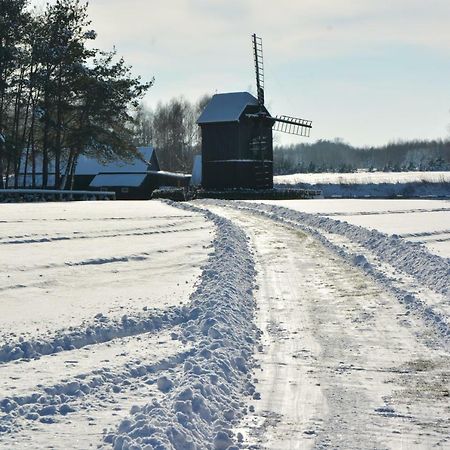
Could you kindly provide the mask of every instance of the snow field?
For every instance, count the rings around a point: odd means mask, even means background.
[[[431,183],[450,182],[450,172],[429,172],[418,172],[369,172],[347,173],[300,173],[296,174],[275,176],[274,181],[278,184],[297,184],[301,183],[316,184],[367,184],[372,183],[376,184],[391,183],[401,183],[426,182]]]
[[[27,205],[0,206],[0,261],[7,270],[0,273],[0,290],[3,294],[2,307],[8,313],[0,316],[0,449],[62,448],[83,449],[90,447],[142,450],[201,450],[340,448],[423,448],[449,445],[444,410],[448,395],[448,357],[450,298],[450,260],[429,252],[422,244],[404,239],[399,235],[446,231],[445,218],[449,208],[442,202],[349,203],[320,201],[255,203],[201,200],[190,205],[152,202],[99,202]],[[425,221],[390,235],[349,222],[354,219],[375,219],[393,214],[397,220],[431,212],[439,217],[424,231]]]
[[[135,207],[147,210],[137,215],[125,205],[128,218],[122,213],[115,218],[110,206],[116,208],[118,203],[98,204],[97,218],[83,217],[79,204],[69,205],[67,214],[74,223],[88,223],[87,238],[76,237],[65,224],[58,230],[60,212],[56,208],[48,230],[42,229],[38,209],[30,208],[35,217],[27,217],[32,229],[20,234],[11,224],[20,220],[12,214],[1,225],[9,229],[0,237],[0,245],[9,250],[37,245],[36,254],[27,261],[12,261],[3,254],[10,273],[28,271],[23,283],[30,281],[36,269],[52,271],[58,264],[65,272],[55,276],[72,278],[74,286],[85,281],[87,292],[82,286],[72,293],[75,301],[69,316],[53,311],[49,295],[55,287],[46,271],[46,290],[42,290],[33,299],[41,304],[42,315],[36,318],[19,304],[20,296],[8,301],[0,350],[0,448],[49,448],[62,442],[69,448],[83,449],[94,445],[117,449],[232,449],[237,440],[232,431],[233,425],[245,413],[243,395],[256,395],[250,372],[254,347],[260,334],[253,323],[254,305],[253,294],[255,273],[247,236],[227,220],[193,207],[179,204],[177,209],[158,202],[136,203]],[[66,240],[57,237],[68,237],[78,253],[76,258],[67,258]],[[51,267],[42,267],[47,253],[53,258]],[[146,245],[147,258],[143,261],[135,259]],[[115,295],[120,294],[122,282],[125,295],[114,302]],[[140,221],[138,233],[131,225],[135,219]],[[18,291],[5,284],[4,290],[7,294]],[[93,268],[90,278],[79,271]],[[61,301],[70,301],[69,293],[61,296]],[[22,294],[26,299],[29,294],[23,286]],[[91,225],[92,219],[98,220],[97,227]]]
[[[448,198],[450,194],[450,172],[388,172],[336,173],[296,174],[274,177],[274,183],[279,186],[295,187],[310,189],[320,189],[324,198]]]
[[[176,210],[162,203],[112,202],[75,202],[71,203],[34,205],[3,205],[0,226],[0,291],[2,295],[2,308],[8,313],[0,315],[0,362],[26,356],[53,353],[58,346],[66,349],[103,341],[141,330],[150,331],[180,302],[186,302],[209,251],[212,239],[213,228],[203,217]]]

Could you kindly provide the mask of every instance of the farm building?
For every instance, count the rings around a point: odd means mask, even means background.
[[[207,105],[197,121],[201,129],[202,141],[202,186],[207,189],[253,188],[262,189],[273,187],[273,158],[272,127],[275,121],[271,118],[266,108],[260,105],[257,99],[248,92],[216,94]],[[258,119],[262,109],[265,116],[265,120]]]
[[[131,173],[140,174],[144,174],[149,170],[159,171],[159,164],[155,150],[151,147],[137,147],[138,155],[129,161],[123,160],[116,160],[105,163],[100,162],[96,159],[84,155],[80,155],[75,169],[74,180],[74,184],[73,188],[81,190],[89,189],[90,185],[99,174],[117,174],[118,185],[126,183],[124,175]],[[99,179],[95,183],[99,188]],[[124,180],[118,181],[122,178]]]
[[[79,159],[75,170],[74,183],[73,189],[78,190],[98,190],[115,191],[117,199],[146,199],[150,198],[152,191],[158,187],[158,178],[148,173],[149,169],[156,172],[159,171],[159,163],[155,152],[152,147],[139,147],[137,149],[139,154],[130,161],[116,160],[104,164],[97,160],[83,155]]]
[[[117,199],[149,199],[153,191],[162,186],[174,186],[183,187],[188,185],[190,177],[184,174],[172,173],[160,170],[157,156],[155,150],[151,147],[138,147],[137,156],[128,161],[119,160],[103,163],[96,159],[81,155],[78,160],[75,170],[73,188],[75,190],[115,191]],[[32,187],[32,175],[28,172],[20,174],[19,183],[21,187]],[[42,162],[38,160],[35,176],[35,185],[39,186],[42,182]],[[50,168],[49,179],[49,185],[54,184],[54,169]]]

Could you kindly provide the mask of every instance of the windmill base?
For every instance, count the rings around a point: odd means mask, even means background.
[[[186,189],[178,188],[153,191],[152,199],[169,199],[175,201],[188,201],[198,199],[206,199],[237,200],[281,200],[310,199],[322,197],[322,192],[319,190],[293,189],[224,189],[218,190],[198,188],[192,188]]]

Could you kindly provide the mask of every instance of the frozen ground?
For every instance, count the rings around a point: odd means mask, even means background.
[[[449,367],[450,262],[444,246],[436,250],[425,237],[448,235],[448,201],[374,201],[230,202],[206,201],[171,206],[158,202],[104,202],[0,205],[0,289],[2,293],[0,323],[0,448],[106,448],[144,450],[201,450],[338,448],[347,449],[449,448]]]

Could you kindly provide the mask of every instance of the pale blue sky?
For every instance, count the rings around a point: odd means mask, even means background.
[[[89,12],[98,35],[97,45],[106,49],[114,46],[144,79],[156,78],[155,86],[147,94],[146,103],[151,106],[177,96],[195,100],[204,93],[254,90],[254,78],[250,36],[254,31],[263,38],[267,104],[272,114],[287,114],[313,120],[313,132],[310,140],[340,138],[357,145],[376,145],[399,139],[449,137],[450,118],[450,0],[297,0],[209,0],[126,0],[90,0]],[[305,142],[304,138],[289,137],[280,142]]]

